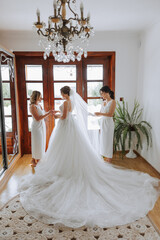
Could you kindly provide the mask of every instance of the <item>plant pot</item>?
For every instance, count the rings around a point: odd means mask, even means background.
[[[137,156],[133,151],[133,149],[130,149],[128,153],[126,155],[127,158],[136,158]]]
[[[128,153],[126,155],[127,158],[136,158],[137,156],[133,151],[134,147],[134,143],[133,138],[134,140],[134,134],[135,134],[133,130],[131,133],[131,144],[130,149]]]

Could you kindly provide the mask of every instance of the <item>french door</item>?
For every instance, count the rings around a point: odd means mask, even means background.
[[[17,56],[18,87],[19,97],[20,110],[21,128],[21,137],[22,153],[31,153],[31,128],[32,118],[29,109],[30,96],[33,90],[39,90],[42,94],[42,106],[46,112],[52,109],[58,110],[63,101],[60,94],[60,88],[67,85],[76,90],[83,98],[88,104],[92,111],[99,111],[102,100],[99,93],[100,88],[104,85],[109,85],[114,91],[114,80],[112,75],[114,71],[113,67],[110,63],[109,57],[91,57],[83,60],[79,62],[77,61],[65,64],[56,62],[51,58],[45,60],[41,57],[27,57]],[[46,120],[47,136],[47,146],[52,130],[56,124],[56,120],[54,120],[53,116],[49,116]]]

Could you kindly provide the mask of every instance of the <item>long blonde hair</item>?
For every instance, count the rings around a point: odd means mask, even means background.
[[[34,90],[36,91],[33,91],[30,97],[30,105],[35,104],[37,100],[38,100],[41,95],[41,92]]]

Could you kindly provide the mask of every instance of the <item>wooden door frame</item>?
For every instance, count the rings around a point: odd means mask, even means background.
[[[53,101],[54,101],[53,91],[53,72],[49,70],[53,64],[60,65],[65,65],[65,63],[59,63],[54,60],[53,56],[51,56],[46,60],[43,59],[43,52],[14,52],[16,58],[17,76],[18,87],[19,101],[19,109],[20,129],[21,151],[22,155],[26,153],[30,153],[31,151],[30,144],[30,140],[27,133],[28,131],[28,124],[24,124],[27,118],[28,120],[26,103],[27,99],[26,96],[25,71],[24,67],[26,64],[31,65],[39,65],[39,64],[43,66],[43,80],[45,83],[43,86],[44,103],[44,107],[46,111],[50,110]],[[84,67],[85,63],[94,62],[100,58],[102,62],[106,61],[106,68],[104,69],[105,79],[104,83],[109,85],[114,92],[115,90],[115,52],[88,52],[88,57],[86,58],[82,57],[82,61],[77,61],[66,64],[77,64],[77,77],[78,75],[77,84],[77,91],[85,100],[84,85],[85,78],[84,75]],[[51,116],[48,118],[47,129],[47,135],[48,139],[54,126]],[[47,95],[48,92],[48,97]],[[25,112],[24,110],[25,107]]]

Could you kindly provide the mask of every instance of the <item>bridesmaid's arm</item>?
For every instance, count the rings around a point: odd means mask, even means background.
[[[96,116],[100,116],[113,117],[116,106],[116,102],[117,101],[113,100],[110,107],[109,112],[106,113],[96,112],[95,113]]]
[[[54,115],[54,118],[57,119],[61,118],[61,114],[58,114]]]
[[[34,105],[31,105],[30,107],[30,111],[33,116],[36,120],[37,121],[39,121],[47,117],[48,116],[54,112],[51,110],[45,114],[43,115],[39,115],[37,109]]]

